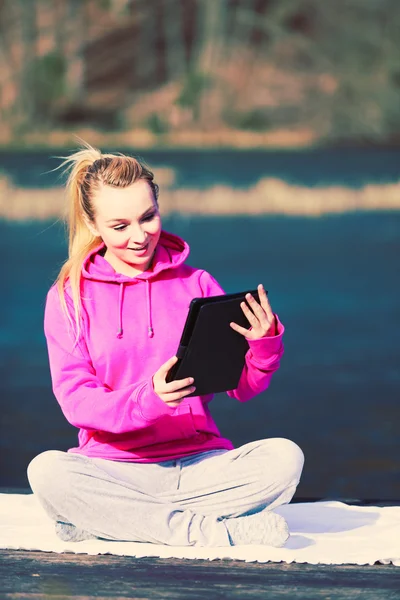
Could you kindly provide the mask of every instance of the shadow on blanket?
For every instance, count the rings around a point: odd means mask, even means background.
[[[318,533],[322,534],[348,531],[367,526],[373,525],[380,517],[379,512],[359,512],[359,510],[351,510],[348,506],[342,507],[321,506],[321,510],[317,511],[315,509],[318,503],[312,505],[308,504],[302,505],[296,505],[296,511],[294,516],[293,511],[293,505],[286,505],[276,508],[274,512],[281,514],[288,521],[289,529],[295,533]]]

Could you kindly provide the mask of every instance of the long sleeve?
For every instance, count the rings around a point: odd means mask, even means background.
[[[280,359],[284,351],[284,347],[282,339],[285,328],[279,319],[278,315],[274,313],[276,319],[277,331],[277,335],[261,338],[257,340],[247,340],[249,347],[245,357],[245,364],[237,388],[226,392],[229,396],[243,402],[247,401],[264,391],[269,387],[273,373],[280,367]],[[224,294],[224,290],[214,278],[208,273],[203,271],[201,283],[204,296],[210,296]]]
[[[123,389],[111,390],[98,379],[82,335],[78,343],[74,345],[74,336],[67,319],[63,312],[56,288],[52,286],[47,296],[44,319],[44,331],[46,336],[53,391],[65,417],[75,427],[114,433],[123,433],[146,428],[160,416],[173,414],[175,409],[164,403],[154,391],[151,378],[131,384]]]

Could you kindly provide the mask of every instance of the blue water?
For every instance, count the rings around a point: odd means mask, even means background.
[[[297,496],[316,497],[400,499],[400,439],[397,432],[400,415],[400,305],[399,300],[400,212],[372,212],[311,218],[275,216],[255,217],[192,217],[175,215],[164,219],[164,228],[184,237],[192,247],[188,263],[209,270],[227,291],[236,291],[262,282],[268,290],[271,304],[285,325],[285,356],[269,390],[243,405],[220,393],[215,398],[210,408],[224,436],[230,437],[236,446],[261,437],[284,436],[302,446],[306,459],[303,477]],[[0,333],[1,416],[0,425],[0,485],[26,486],[26,465],[35,454],[50,448],[66,449],[76,443],[76,430],[66,422],[52,393],[42,326],[45,295],[66,255],[66,246],[61,225],[50,222],[7,223],[0,221],[0,251],[3,258]],[[376,180],[395,180],[395,169],[386,162],[376,173]],[[37,177],[46,161],[41,156],[29,160]],[[192,155],[180,170],[184,180],[196,161]],[[275,166],[284,162],[284,153],[271,157],[264,153],[264,162],[275,160]],[[203,155],[209,166],[215,160],[228,162],[229,157]],[[316,177],[314,159],[308,167],[309,178]],[[353,178],[353,185],[361,184],[362,167],[358,176]],[[333,168],[325,164],[319,170],[319,176]],[[15,173],[24,180],[20,163]],[[246,174],[254,167],[252,159],[247,165]],[[293,168],[293,179],[302,170]]]
[[[369,183],[382,183],[395,182],[400,179],[399,150],[368,148],[363,150],[341,149],[313,149],[300,151],[230,150],[210,150],[198,151],[178,150],[174,151],[158,150],[126,151],[144,159],[151,167],[160,166],[173,167],[176,171],[175,186],[203,189],[215,184],[222,184],[243,188],[253,185],[262,177],[277,177],[294,184],[312,186],[338,183],[357,188]],[[21,152],[17,155],[6,151],[0,151],[0,169],[5,171],[16,184],[23,187],[49,187],[60,182],[60,171],[49,172],[59,165],[61,160],[54,157],[68,155],[68,150],[53,150],[39,153]]]

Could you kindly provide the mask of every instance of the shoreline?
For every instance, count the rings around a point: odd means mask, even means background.
[[[102,132],[93,128],[82,128],[74,132],[59,130],[48,132],[29,132],[18,137],[0,136],[0,152],[40,152],[46,150],[64,150],[77,147],[80,137],[94,146],[144,150],[164,150],[168,151],[189,150],[203,151],[218,150],[252,150],[277,151],[347,149],[365,149],[400,150],[400,139],[389,140],[329,139],[318,136],[314,131],[306,128],[300,128],[296,130],[276,129],[263,132],[233,129],[224,129],[207,131],[199,130],[184,130],[161,134],[157,134],[145,129],[136,129],[120,132]]]
[[[360,211],[370,211],[383,210],[396,211],[400,210],[400,182],[389,184],[368,184],[358,189],[341,186],[308,187],[290,184],[278,178],[262,178],[255,184],[244,190],[224,185],[214,185],[206,189],[197,189],[173,188],[175,173],[173,169],[154,169],[157,181],[160,186],[160,211],[165,216],[176,213],[195,216],[208,215],[220,216],[247,215],[277,215],[319,217],[324,215]],[[6,176],[0,176],[0,219],[11,221],[44,220],[52,218],[63,218],[65,210],[64,187],[38,188],[23,188],[15,186]]]

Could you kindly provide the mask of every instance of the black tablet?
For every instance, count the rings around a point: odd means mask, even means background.
[[[249,290],[243,292],[203,298],[194,298],[191,302],[178,349],[176,354],[178,360],[169,371],[166,378],[167,383],[193,376],[196,390],[187,396],[195,396],[226,391],[236,389],[245,363],[245,355],[249,347],[247,340],[240,334],[230,327],[230,322],[234,322],[249,330],[250,325],[240,306],[241,302],[246,301],[245,297],[247,293],[251,293],[257,302],[260,302],[258,290]]]

